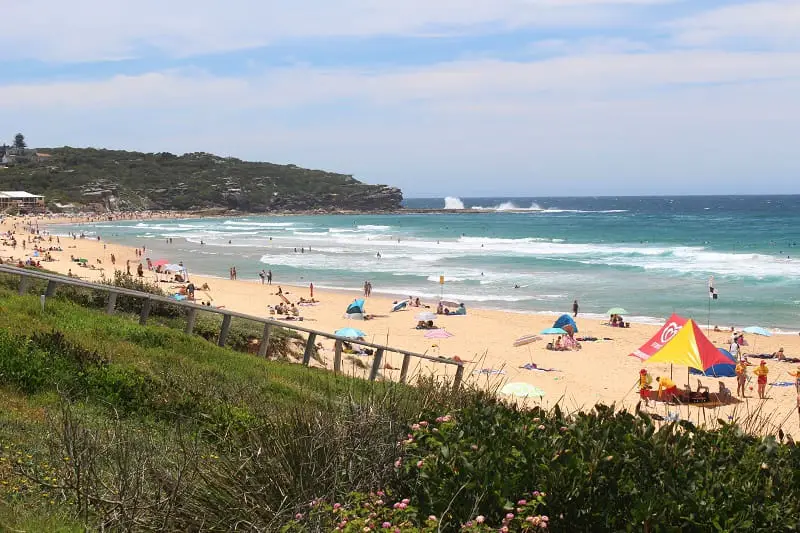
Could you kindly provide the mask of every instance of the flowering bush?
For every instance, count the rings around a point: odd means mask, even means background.
[[[286,533],[296,533],[312,531],[327,531],[365,533],[373,531],[391,533],[409,532],[432,533],[440,531],[440,519],[435,515],[422,516],[409,498],[398,499],[393,498],[383,490],[366,494],[352,493],[345,503],[328,503],[322,500],[313,500],[308,506],[308,512],[298,512],[290,523],[284,526],[282,531]],[[530,532],[547,530],[549,520],[549,516],[536,514],[536,510],[541,504],[545,495],[539,492],[530,499],[518,500],[515,509],[507,511],[498,523],[493,524],[484,516],[478,515],[464,523],[460,528],[463,532],[478,533],[498,531],[502,533]]]

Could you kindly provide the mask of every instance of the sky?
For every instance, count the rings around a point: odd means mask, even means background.
[[[406,196],[503,196],[800,193],[800,0],[755,1],[679,0],[303,0],[276,2],[272,0],[137,0],[30,0],[4,4],[0,17],[0,138],[10,142],[19,130],[32,146],[87,146],[174,153],[203,151],[245,159],[289,163],[351,174],[363,181],[401,186]]]

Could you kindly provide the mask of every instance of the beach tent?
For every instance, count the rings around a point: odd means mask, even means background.
[[[365,299],[357,299],[347,307],[345,314],[346,318],[364,320],[364,309]]]
[[[722,348],[716,348],[730,360],[725,363],[720,363],[713,365],[705,371],[702,371],[694,368],[690,369],[690,374],[703,375],[710,377],[735,377],[736,375],[735,369],[736,365],[736,360],[728,351]]]
[[[688,320],[674,313],[656,333],[656,334],[638,349],[629,355],[638,358],[643,361],[646,360],[658,351],[677,334]]]
[[[395,312],[406,308],[409,302],[404,300],[394,304],[391,310],[393,312]]]
[[[684,325],[667,343],[645,361],[646,364],[655,363],[669,363],[681,365],[700,370],[707,371],[714,365],[731,363],[728,355],[720,352],[702,332],[695,322],[690,319]]]
[[[552,327],[555,328],[561,328],[566,332],[570,334],[578,333],[578,329],[577,325],[574,320],[571,316],[567,314],[563,314],[556,320]]]

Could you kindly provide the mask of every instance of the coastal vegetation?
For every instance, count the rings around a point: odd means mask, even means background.
[[[96,210],[140,210],[144,209],[183,210],[224,209],[252,212],[314,210],[355,210],[372,211],[398,209],[402,200],[401,190],[389,186],[365,184],[348,175],[264,162],[252,162],[200,152],[177,155],[165,152],[149,153],[73,147],[27,149],[22,137],[15,139],[13,146],[2,146],[0,156],[5,162],[0,177],[0,189],[23,190],[45,196],[51,209],[58,210],[57,205],[72,204]]]
[[[181,317],[164,308],[152,314],[151,326],[138,326],[133,308],[110,317],[92,308],[90,295],[60,291],[41,309],[36,286],[30,295],[17,296],[10,279],[0,278],[0,474],[0,530],[33,531],[385,531],[795,531],[800,525],[800,451],[787,436],[754,436],[730,421],[719,421],[716,430],[599,405],[583,412],[519,408],[478,389],[453,390],[423,376],[415,388],[387,382],[370,382],[222,348],[179,330]]]

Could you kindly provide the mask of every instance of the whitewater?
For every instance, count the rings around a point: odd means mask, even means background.
[[[380,215],[259,216],[88,224],[62,231],[81,231],[123,244],[145,244],[156,256],[186,263],[197,273],[223,276],[235,265],[241,278],[256,278],[260,269],[271,269],[279,283],[307,284],[357,292],[366,280],[371,280],[377,293],[435,299],[440,296],[469,305],[532,313],[567,311],[576,298],[585,312],[600,315],[611,307],[622,306],[641,321],[655,321],[677,311],[706,323],[773,326],[797,331],[800,288],[800,196],[766,197],[582,198],[448,198],[409,200],[408,207],[437,209],[441,212]],[[707,290],[708,277],[714,275],[720,298],[710,303]]]

